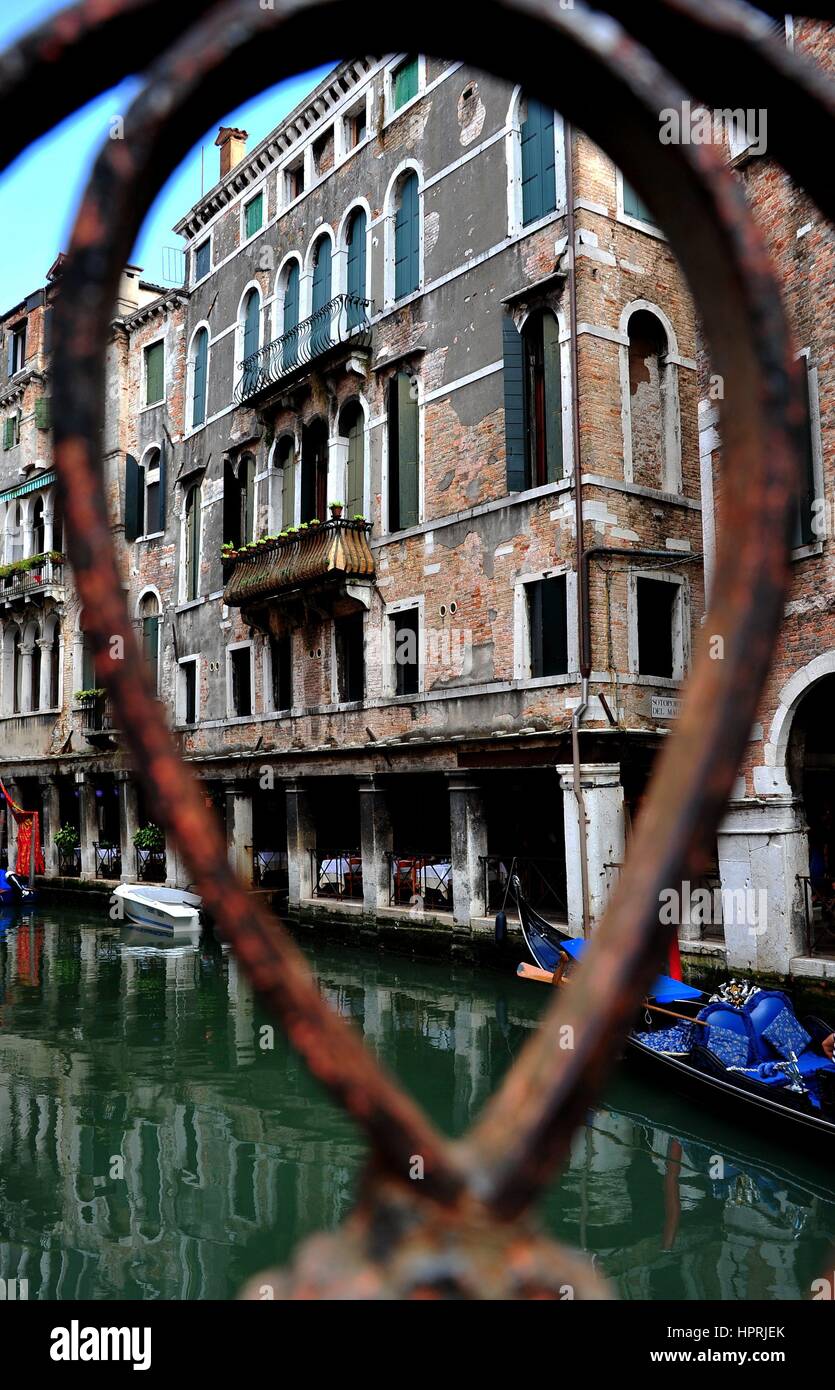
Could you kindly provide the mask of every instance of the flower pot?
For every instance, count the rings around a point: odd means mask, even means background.
[[[339,505],[331,505],[330,510],[331,516],[333,520],[337,520],[341,519],[343,512],[343,506]]]

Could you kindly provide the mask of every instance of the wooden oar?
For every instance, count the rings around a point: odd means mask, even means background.
[[[555,974],[538,967],[522,962],[517,967],[517,976],[523,979],[553,985],[562,986],[568,984],[568,980],[562,978],[561,971]],[[701,1026],[709,1026],[708,1021],[690,1017],[644,1000],[643,1007],[676,1019]]]

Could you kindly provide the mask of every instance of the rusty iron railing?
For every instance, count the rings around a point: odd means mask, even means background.
[[[831,88],[765,32],[765,20],[730,0],[601,0],[598,13],[539,0],[483,0],[460,56],[512,82],[524,53],[526,89],[578,124],[612,156],[663,226],[697,300],[716,371],[723,379],[723,528],[713,600],[676,732],[664,749],[608,911],[569,990],[562,991],[470,1133],[456,1144],[446,1140],[365,1049],[359,1035],[325,1005],[300,950],[231,872],[215,817],[178,755],[148,681],[121,590],[102,484],[101,445],[105,348],[118,279],[156,191],[212,120],[309,60],[350,53],[356,41],[356,7],[345,0],[278,0],[273,9],[242,0],[85,0],[26,37],[0,61],[0,167],[76,107],[153,58],[120,139],[105,142],[77,218],[54,316],[54,401],[56,461],[77,587],[86,610],[100,678],[110,692],[157,818],[173,836],[209,909],[263,1002],[280,1017],[293,1048],[366,1133],[372,1156],[357,1207],[341,1231],[307,1242],[288,1273],[262,1276],[280,1296],[435,1297],[606,1297],[609,1287],[584,1258],[541,1237],[526,1212],[568,1154],[573,1134],[595,1099],[668,943],[657,907],[662,888],[700,873],[743,752],[778,630],[787,582],[788,530],[798,484],[805,413],[798,370],[772,268],[733,175],[710,145],[669,146],[659,142],[659,111],[686,99],[679,77],[717,106],[780,107],[780,121],[770,123],[771,152],[831,217],[835,195],[825,158],[835,123]],[[449,5],[433,0],[411,10],[368,0],[362,16],[379,52],[438,50],[449,33]],[[724,638],[724,660],[708,659],[713,635]]]

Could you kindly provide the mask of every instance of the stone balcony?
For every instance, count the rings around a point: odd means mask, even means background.
[[[25,562],[26,568],[14,569],[0,577],[0,605],[11,606],[16,603],[24,603],[38,597],[51,597],[59,601],[65,597],[64,582],[65,561],[64,556],[55,551],[47,554],[31,557]]]
[[[238,552],[226,560],[227,572],[224,601],[229,606],[253,611],[273,603],[285,604],[315,602],[347,600],[367,606],[362,594],[374,581],[375,563],[369,542],[370,522],[338,519],[319,524],[270,541],[257,543],[253,548]]]

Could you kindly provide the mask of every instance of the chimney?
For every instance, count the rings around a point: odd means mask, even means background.
[[[219,130],[215,143],[220,149],[220,178],[222,179],[240,162],[246,151],[247,132],[240,129],[221,126]]]

